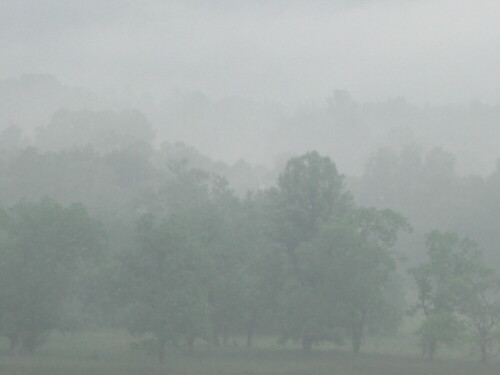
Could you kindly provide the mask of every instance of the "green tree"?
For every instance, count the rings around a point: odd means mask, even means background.
[[[191,168],[187,160],[173,160],[169,165],[169,174],[157,197],[153,201],[157,205],[151,209],[162,217],[168,218],[177,215],[183,217],[194,241],[202,248],[207,260],[204,270],[207,276],[205,283],[210,311],[210,323],[211,332],[210,337],[215,345],[220,345],[220,337],[227,344],[230,331],[241,325],[245,312],[243,267],[246,256],[241,239],[242,211],[240,200],[236,197],[225,179],[218,176],[214,176],[197,168]]]
[[[335,264],[336,268],[334,272],[339,276],[338,281],[339,288],[342,292],[340,299],[344,315],[345,325],[348,329],[353,351],[356,353],[360,351],[364,336],[368,328],[385,327],[395,327],[400,319],[402,307],[401,301],[394,298],[394,277],[396,269],[396,254],[394,250],[399,234],[411,231],[411,227],[403,216],[391,210],[379,210],[372,208],[359,208],[354,211],[352,218],[348,224],[352,229],[346,228],[346,232],[355,231],[351,236],[352,245],[344,250],[339,249],[339,259]],[[333,242],[334,247],[339,246]]]
[[[500,281],[494,269],[483,266],[478,268],[474,274],[465,282],[461,284],[460,294],[459,309],[460,314],[465,317],[465,327],[470,332],[472,341],[479,350],[481,361],[486,362],[489,357],[496,351],[500,342],[500,331],[498,330],[500,323]]]
[[[68,207],[64,207],[48,198],[36,203],[22,202],[10,208],[2,210],[0,214],[1,245],[0,280],[2,287],[0,291],[0,332],[10,340],[11,353],[33,353],[38,346],[42,344],[52,329],[61,328],[64,317],[64,304],[68,297],[73,279],[81,263],[93,258],[103,249],[104,232],[100,224],[89,216],[83,206],[75,204]]]
[[[279,176],[277,188],[273,190],[274,198],[274,208],[275,222],[273,227],[275,239],[282,245],[293,261],[294,253],[300,244],[309,240],[313,237],[322,224],[330,220],[332,216],[339,216],[347,211],[351,204],[350,195],[344,190],[343,177],[339,174],[335,165],[328,157],[322,157],[315,151],[290,159],[287,163],[284,170]]]
[[[295,284],[289,285],[286,307],[292,318],[288,323],[288,337],[295,339],[301,338],[304,349],[309,350],[314,343],[328,340],[341,342],[347,337],[351,344],[354,352],[359,352],[366,331],[370,326],[388,325],[388,321],[384,322],[384,318],[390,317],[393,324],[397,323],[397,312],[401,309],[389,293],[391,278],[395,270],[394,255],[391,250],[400,231],[409,227],[403,217],[389,210],[380,211],[373,209],[360,208],[353,211],[349,218],[341,219],[334,219],[322,227],[313,239],[299,248],[299,265],[305,282],[301,285]]]
[[[272,189],[270,193],[272,197],[271,208],[272,222],[271,233],[278,247],[282,250],[286,257],[284,289],[280,299],[281,321],[283,341],[290,339],[302,341],[303,350],[310,350],[313,343],[319,339],[312,331],[316,332],[315,328],[307,328],[306,316],[314,313],[321,314],[323,310],[319,309],[318,303],[309,300],[313,296],[300,264],[300,247],[312,239],[324,223],[330,221],[334,217],[339,217],[347,213],[351,205],[350,196],[344,191],[343,178],[338,172],[334,163],[327,157],[322,157],[316,152],[310,152],[301,156],[290,159],[287,163],[284,170],[279,176],[277,188]],[[305,306],[316,311],[304,314]]]
[[[250,255],[245,252],[246,248],[242,236],[244,230],[243,211],[240,200],[235,197],[226,180],[217,176],[212,182],[209,197],[208,211],[196,215],[204,220],[197,222],[203,245],[207,252],[210,263],[208,283],[209,291],[209,300],[212,310],[211,318],[212,326],[212,336],[213,342],[216,346],[220,345],[220,338],[222,338],[222,344],[227,346],[230,332],[240,328],[245,312],[245,294],[246,282],[245,267]]]
[[[290,160],[280,176],[277,188],[273,192],[272,214],[274,222],[272,235],[286,257],[285,274],[279,306],[283,341],[292,340],[301,342],[304,350],[310,350],[314,344],[327,340],[340,341],[348,335],[356,352],[360,349],[367,322],[377,316],[377,312],[388,307],[386,288],[395,265],[391,249],[394,245],[399,232],[409,227],[405,219],[392,211],[356,208],[348,192],[344,190],[342,178],[330,158],[322,157],[315,151]]]
[[[154,338],[149,341],[155,354],[163,361],[167,343],[178,345],[185,343],[191,346],[196,338],[209,336],[209,327],[208,323],[209,313],[207,281],[207,263],[202,248],[193,233],[189,218],[179,215],[174,215],[158,221],[151,215],[145,215],[137,224],[138,247],[122,258],[123,271],[122,292],[128,305],[128,326],[131,333],[139,336],[150,335]]]
[[[243,323],[246,336],[246,343],[248,347],[252,346],[254,335],[257,329],[262,328],[275,329],[272,320],[273,314],[276,310],[276,304],[284,279],[284,254],[275,250],[275,245],[269,234],[269,229],[271,222],[269,211],[271,196],[266,192],[259,192],[255,194],[249,194],[241,203],[241,217],[236,230],[238,241],[243,256],[243,267],[239,276],[244,280],[241,292],[244,297],[244,306]]]
[[[450,232],[444,233],[435,230],[426,236],[428,261],[421,265],[410,270],[416,282],[418,297],[415,311],[422,311],[425,318],[418,332],[424,356],[432,360],[439,346],[452,344],[458,340],[461,329],[457,314],[462,296],[463,288],[468,285],[471,279],[480,267],[480,252],[476,244],[468,238],[460,238],[457,234]]]

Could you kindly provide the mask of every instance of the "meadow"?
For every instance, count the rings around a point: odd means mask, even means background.
[[[428,362],[419,356],[414,337],[407,335],[393,338],[371,339],[367,342],[363,352],[356,356],[352,354],[346,349],[325,345],[309,353],[302,353],[299,348],[292,345],[278,345],[274,339],[262,336],[257,339],[255,347],[250,349],[243,346],[243,338],[235,337],[227,347],[216,348],[200,342],[193,353],[180,349],[170,349],[163,364],[133,345],[134,341],[127,333],[119,331],[96,332],[52,335],[47,343],[32,357],[20,356],[14,357],[7,354],[7,343],[2,341],[0,345],[0,375],[158,375],[162,374],[177,375],[298,375],[306,374],[317,375],[329,374],[342,375],[495,375],[500,374],[500,363],[496,361],[485,364],[479,363],[477,357],[463,347],[441,352],[438,358],[432,362]]]

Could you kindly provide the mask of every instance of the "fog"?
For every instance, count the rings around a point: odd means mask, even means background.
[[[275,142],[286,130],[287,119],[306,109],[323,106],[337,89],[346,90],[360,103],[383,103],[401,98],[418,107],[433,105],[467,105],[473,102],[497,107],[499,100],[497,67],[500,63],[498,14],[500,7],[497,1],[456,2],[452,1],[317,1],[291,1],[224,2],[208,1],[106,1],[97,3],[56,1],[45,2],[31,1],[4,2],[0,5],[2,57],[0,67],[2,78],[17,78],[25,74],[50,74],[67,86],[84,89],[101,98],[92,102],[75,97],[74,107],[137,107],[144,110],[162,137],[188,142],[214,158],[233,162],[241,158],[257,163],[269,163],[276,154],[298,152],[317,147],[313,144],[281,146]],[[168,103],[199,92],[215,103],[204,113],[193,115],[190,123],[179,125],[179,119],[164,113],[174,111]],[[473,165],[483,172],[491,169],[493,155],[477,156],[465,139],[452,146],[453,151],[466,153],[479,160]],[[370,150],[366,145],[352,144],[365,151],[356,160],[340,162],[349,170],[357,174]],[[22,123],[30,111],[24,109],[14,117],[2,116],[3,120]],[[223,116],[217,113],[227,100],[230,114]],[[54,103],[53,109],[69,105],[62,94],[61,103]],[[437,133],[435,145],[447,146]],[[48,112],[36,125],[48,122]],[[463,162],[465,172],[472,172],[470,166]],[[464,124],[466,133],[473,123]]]
[[[0,338],[0,374],[78,374],[86,369],[94,373],[305,374],[345,373],[350,375],[383,374],[498,374],[500,343],[500,95],[500,2],[496,0],[459,1],[447,0],[141,0],[64,1],[6,0],[0,2]]]
[[[176,88],[188,91],[202,91],[213,97],[242,96],[252,99],[277,101],[288,104],[320,102],[336,88],[349,90],[360,100],[371,101],[400,96],[418,104],[467,102],[477,100],[490,104],[497,104],[500,98],[497,89],[499,77],[494,72],[500,61],[500,53],[497,48],[500,32],[496,17],[500,9],[498,2],[491,0],[473,1],[375,1],[258,1],[250,3],[241,1],[128,1],[103,1],[98,3],[55,1],[44,2],[32,1],[3,2],[1,6],[2,42],[2,59],[0,67],[4,77],[17,76],[26,73],[51,73],[70,85],[89,88],[119,96],[150,94],[156,97],[168,95]]]

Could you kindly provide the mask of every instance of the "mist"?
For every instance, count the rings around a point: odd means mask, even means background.
[[[500,32],[495,16],[500,9],[496,1],[461,2],[445,1],[318,1],[306,2],[253,2],[149,1],[140,2],[106,1],[98,5],[57,1],[42,4],[32,1],[3,3],[1,11],[3,58],[0,63],[3,78],[16,78],[26,74],[50,74],[68,86],[88,90],[107,102],[106,106],[143,108],[161,136],[190,143],[215,158],[234,162],[241,157],[257,163],[270,162],[275,154],[301,151],[314,148],[314,144],[298,149],[283,148],[273,152],[270,145],[253,150],[253,145],[278,136],[273,128],[284,127],[282,118],[292,116],[304,108],[323,106],[336,89],[347,90],[354,99],[363,103],[383,103],[401,98],[418,107],[429,105],[468,105],[473,102],[497,107],[499,101],[496,68],[500,63],[500,52],[494,46],[498,45]],[[164,112],[169,110],[167,101],[199,92],[215,102],[214,107],[224,106],[219,102],[241,100],[245,104],[229,104],[237,114],[228,116],[200,114],[200,125],[194,130],[191,123],[178,126]],[[244,130],[255,126],[265,136],[253,139],[251,150],[237,140],[247,139],[249,131]],[[345,167],[359,173],[362,163],[358,160],[353,163],[345,163]],[[492,162],[479,155],[480,163],[490,163],[480,170],[490,170]],[[453,151],[462,152],[467,146],[458,143]],[[220,143],[213,144],[211,132],[217,133]],[[78,102],[80,107],[90,107],[87,100]],[[218,123],[226,121],[225,125],[213,125],[213,115]],[[18,122],[16,118],[3,119]],[[367,156],[368,149],[359,159]],[[68,105],[62,100],[60,106]]]
[[[500,344],[500,79],[500,5],[499,1],[405,0],[237,0],[51,1],[19,0],[0,3],[0,374],[114,374],[342,374],[351,375],[382,374],[498,375]]]
[[[490,105],[499,103],[498,78],[494,72],[500,61],[498,48],[500,30],[495,18],[500,9],[497,1],[483,0],[473,2],[437,1],[327,1],[315,0],[310,2],[292,1],[221,2],[211,1],[107,1],[96,4],[55,1],[41,3],[34,1],[4,2],[1,9],[3,58],[0,67],[4,77],[15,77],[27,73],[53,74],[67,84],[121,96],[150,94],[157,98],[168,95],[175,89],[203,92],[218,99],[229,96],[241,96],[252,99],[276,101],[287,104],[319,103],[335,89],[347,89],[361,101],[376,101],[401,96],[416,104],[469,102],[475,99]]]

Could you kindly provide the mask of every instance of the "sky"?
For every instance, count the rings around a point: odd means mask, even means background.
[[[492,105],[500,104],[500,22],[500,0],[329,0],[254,0],[134,0],[1,0],[0,5],[0,79],[32,73],[52,74],[66,84],[87,88],[104,95],[121,95],[128,92],[166,98],[173,90],[200,91],[215,98],[235,96],[297,105],[322,102],[336,89],[346,89],[362,102],[401,97],[418,104],[480,101]]]

